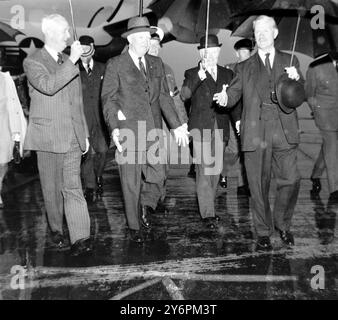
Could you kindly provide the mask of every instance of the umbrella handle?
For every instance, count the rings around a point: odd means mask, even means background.
[[[290,68],[292,65],[293,59],[295,51],[296,44],[298,36],[299,27],[300,23],[301,16],[298,12],[297,24],[294,38],[293,42],[292,51],[290,62]]]
[[[73,36],[75,42],[78,39],[75,26],[74,17],[72,4],[71,0],[68,0],[69,2],[71,17],[72,22]]]
[[[205,40],[205,49],[207,49],[208,43],[208,36],[209,26],[209,22],[210,6],[210,0],[207,0],[207,8],[206,23]]]

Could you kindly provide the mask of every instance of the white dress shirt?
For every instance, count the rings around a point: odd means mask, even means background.
[[[90,69],[93,70],[94,61],[92,58],[89,62],[89,64],[84,64],[86,63],[82,62],[83,66],[85,69],[88,74],[88,67],[92,68]]]
[[[47,51],[53,58],[57,63],[58,60],[58,53],[60,52],[58,52],[52,48],[47,45],[44,46]]]
[[[139,58],[133,51],[129,49],[128,52],[137,68],[140,70],[139,63]],[[146,62],[145,59],[144,55],[141,59],[141,61],[142,61],[145,68],[146,71],[147,69]]]
[[[260,49],[258,49],[258,53],[264,65],[265,65],[265,61],[266,55],[268,53],[270,53],[269,60],[270,60],[270,64],[271,68],[273,68],[273,64],[275,56],[275,53],[276,51],[274,47],[273,49],[269,51],[270,52],[265,52]]]

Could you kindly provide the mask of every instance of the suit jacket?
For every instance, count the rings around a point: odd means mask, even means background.
[[[89,77],[87,73],[81,62],[80,65],[80,73],[81,77],[83,98],[84,108],[84,112],[87,123],[88,128],[90,137],[89,136],[90,143],[96,152],[104,152],[108,150],[107,141],[107,132],[104,121],[103,117],[101,99],[101,95],[102,83],[105,70],[105,64],[95,61],[94,62],[92,72]]]
[[[179,119],[175,108],[173,100],[170,96],[164,70],[163,62],[160,58],[145,54],[146,67],[148,79],[148,84],[134,63],[129,53],[126,52],[108,61],[104,78],[102,90],[102,95],[103,111],[105,119],[111,131],[117,128],[130,130],[134,133],[135,141],[132,145],[128,145],[130,151],[145,151],[143,146],[147,135],[150,130],[157,128],[162,129],[162,113],[169,124],[171,128],[176,128],[182,124]],[[145,133],[139,136],[138,127],[141,120],[146,126]],[[120,110],[127,120],[122,120],[118,118],[118,111]],[[147,141],[146,148],[152,145],[153,141]]]
[[[307,100],[313,112],[316,125],[322,130],[333,131],[338,131],[338,73],[334,66],[331,58],[327,55],[311,63],[307,72],[305,87],[306,90]]]
[[[7,73],[0,72],[0,164],[4,164],[10,162],[13,158],[13,145],[14,147],[13,133],[20,133],[20,151],[22,156],[23,143],[24,143],[27,125],[14,83],[8,71]]]
[[[81,150],[85,150],[86,146],[85,139],[89,137],[88,130],[84,114],[83,107],[81,84],[78,66],[76,66],[64,55],[63,59],[64,63],[59,65],[47,51],[44,47],[36,51],[25,59],[23,65],[28,81],[31,100],[29,121],[25,143],[25,149],[58,153],[64,153],[68,151],[74,131],[78,140]]]
[[[215,119],[217,122],[218,129],[223,129],[223,138],[226,143],[229,138],[229,124],[230,114],[229,109],[218,106],[213,100],[214,94],[222,91],[223,84],[229,84],[233,77],[233,71],[217,65],[217,81],[215,82],[211,75],[206,71],[207,78],[205,80],[201,81],[198,75],[199,67],[197,67],[190,69],[185,72],[185,77],[181,92],[181,97],[183,101],[191,99],[191,106],[188,124],[189,130],[198,129],[203,140],[207,139],[207,136],[203,136],[203,129],[209,129],[213,130],[215,126]],[[235,121],[240,119],[240,109],[235,108],[231,111]],[[198,139],[198,137],[194,137],[194,139]]]
[[[234,106],[239,101],[242,96],[243,106],[241,121],[241,139],[242,151],[254,151],[258,146],[257,141],[260,141],[260,124],[262,120],[260,118],[263,93],[270,88],[260,87],[259,82],[260,72],[260,57],[257,53],[245,61],[240,63],[236,67],[236,75],[227,91],[228,97],[228,107]],[[289,144],[299,144],[299,129],[298,118],[296,110],[287,115],[278,107],[280,120],[287,140]],[[291,55],[277,50],[276,51],[273,68],[277,79],[284,71],[285,67],[289,67]],[[294,57],[293,64],[297,69],[302,81],[303,79],[299,67],[298,57]]]

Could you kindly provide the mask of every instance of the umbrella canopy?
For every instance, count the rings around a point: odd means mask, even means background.
[[[159,20],[158,25],[160,27],[167,33],[171,33],[179,41],[189,43],[197,43],[205,33],[207,14],[207,0],[158,0],[148,7],[157,15]],[[245,9],[255,10],[262,1],[244,0],[210,0],[209,27],[209,33],[213,33],[216,34],[221,28],[225,28],[230,23],[230,17],[241,12]]]
[[[333,50],[337,50],[338,46],[338,5],[330,0],[266,0],[262,5],[263,9],[257,10],[247,11],[240,15],[237,15],[228,26],[229,30],[233,30],[232,35],[236,36],[252,38],[253,34],[252,24],[258,15],[264,14],[274,17],[278,26],[279,34],[276,40],[276,47],[282,50],[293,50],[294,41],[298,23],[298,33],[295,44],[294,50],[314,58]],[[316,17],[318,12],[311,13],[311,8],[316,5],[320,5],[325,11],[324,22],[325,20],[324,28],[321,28]],[[313,22],[317,27],[313,28]]]
[[[15,36],[19,34],[21,34],[23,33],[11,27],[5,23],[1,22],[0,23],[0,42],[9,41],[15,41]]]

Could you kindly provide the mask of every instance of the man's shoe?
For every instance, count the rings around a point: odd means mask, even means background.
[[[273,249],[271,244],[270,239],[268,236],[259,236],[256,243],[256,250],[265,251],[271,251]]]
[[[103,193],[103,178],[102,176],[98,176],[96,179],[97,187],[96,193],[98,197],[102,197]]]
[[[143,236],[140,230],[136,230],[130,229],[130,239],[135,242],[138,243],[142,243],[144,240]]]
[[[332,202],[338,202],[338,190],[335,191],[331,193],[330,192],[329,201]]]
[[[151,226],[149,219],[149,216],[151,208],[145,205],[141,205],[140,214],[140,219],[141,223],[144,228],[149,229]]]
[[[202,220],[206,227],[210,229],[215,229],[216,227],[216,219],[213,217],[206,217],[208,218],[203,218]]]
[[[84,194],[85,200],[86,198],[87,203],[92,203],[94,200],[94,189],[92,188],[86,188]]]
[[[227,177],[225,176],[220,175],[220,178],[219,183],[222,188],[227,188]]]
[[[245,196],[249,197],[251,196],[249,188],[247,185],[242,185],[244,186],[239,186],[237,189],[237,195],[240,196]]]
[[[191,164],[190,169],[188,173],[188,177],[196,178],[194,177],[196,177],[195,164]]]
[[[73,244],[72,244],[70,252],[70,255],[75,257],[76,256],[81,256],[87,254],[89,254],[92,250],[91,243],[91,239],[89,238],[85,238],[83,239],[78,240]]]
[[[64,239],[63,235],[59,232],[52,232],[52,241],[55,246],[60,249],[65,247]]]
[[[289,231],[280,231],[280,237],[283,243],[288,246],[293,246],[294,244],[294,238],[291,232]]]
[[[320,193],[321,189],[321,183],[319,178],[310,178],[310,179],[312,182],[312,188],[311,193],[316,194],[316,193]]]

